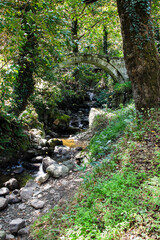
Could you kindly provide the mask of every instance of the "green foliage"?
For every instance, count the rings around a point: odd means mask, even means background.
[[[107,154],[111,151],[111,147],[110,149],[111,144],[114,141],[123,133],[128,123],[132,121],[135,115],[135,110],[133,105],[129,105],[127,108],[123,108],[123,105],[122,108],[120,110],[114,111],[114,115],[111,120],[109,120],[108,126],[102,131],[101,132],[96,134],[92,139],[89,146],[90,158],[92,162],[94,159],[98,159],[105,156]]]
[[[106,90],[102,89],[104,90],[101,90],[99,94],[98,94],[96,98],[98,106],[100,106],[104,104],[106,104],[110,102],[112,98],[112,91],[111,93]]]
[[[131,90],[132,89],[131,82],[129,81],[122,83],[116,83],[114,86],[114,91],[117,92],[124,92],[128,90]]]
[[[101,114],[103,115],[99,115],[95,116],[94,121],[91,128],[93,133],[96,133],[101,131],[105,128],[106,128],[108,124],[108,120],[106,114]]]
[[[38,117],[38,115],[34,107],[30,104],[29,104],[19,117],[19,118],[21,121],[24,127],[28,129],[33,128],[43,129],[43,124],[39,122]]]
[[[14,115],[10,114],[10,116],[8,113],[1,111],[0,114],[0,155],[5,157],[12,158],[20,153],[21,153],[27,149],[30,143],[29,144],[29,139],[27,135],[24,132],[24,130],[21,123],[18,119],[14,118]]]
[[[126,104],[131,100],[132,96],[132,89],[131,82],[129,81],[122,83],[117,83],[113,86],[113,90],[109,90],[105,89],[101,90],[96,98],[97,102],[97,104],[101,106],[101,105],[105,104],[110,108],[118,108],[119,106],[119,104]]]

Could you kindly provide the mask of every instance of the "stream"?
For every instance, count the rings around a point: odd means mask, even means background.
[[[20,187],[23,187],[28,180],[31,179],[35,178],[35,176],[38,176],[44,174],[42,167],[42,164],[38,161],[34,164],[31,159],[37,156],[44,156],[42,157],[48,156],[48,155],[57,159],[57,157],[53,152],[49,154],[45,152],[49,150],[46,148],[43,153],[41,146],[37,146],[36,152],[35,156],[31,154],[31,156],[24,157],[24,156],[20,159],[19,159],[17,164],[12,166],[8,166],[6,169],[0,168],[0,188],[3,187],[4,182],[8,181],[11,178],[15,178],[20,183]],[[63,143],[63,146],[68,147],[67,152],[73,152],[72,148],[73,149],[76,148],[80,148],[81,149],[86,147],[87,146],[87,142],[86,141],[82,141],[77,139],[77,134],[84,131],[89,128],[88,127],[88,117],[90,109],[94,106],[95,103],[94,98],[94,93],[92,92],[87,92],[88,98],[88,102],[87,100],[84,104],[85,107],[80,108],[77,112],[71,114],[71,119],[69,124],[69,128],[74,130],[74,135],[70,134],[69,132],[57,135],[57,139]],[[49,136],[46,136],[48,140],[53,137]],[[58,156],[59,159],[62,156]]]
[[[73,133],[65,132],[56,137],[56,144],[51,150],[47,144],[51,141],[52,144],[52,137],[48,135],[43,139],[40,138],[35,134],[32,140],[32,149],[29,149],[25,156],[22,157],[15,166],[11,166],[5,169],[0,169],[0,191],[2,195],[0,197],[0,235],[3,234],[7,237],[1,239],[6,239],[29,240],[33,238],[30,235],[30,225],[40,216],[46,213],[57,204],[67,204],[67,203],[77,190],[80,184],[83,180],[82,178],[88,170],[80,171],[78,170],[77,166],[81,164],[81,159],[85,156],[81,157],[82,148],[83,149],[88,145],[88,136],[85,131],[88,127],[88,117],[90,108],[94,105],[93,94],[89,94],[90,100],[86,103],[85,108],[80,109],[71,115],[71,121],[68,127],[76,129],[76,133],[72,134]],[[39,177],[47,175],[44,172],[45,159],[51,161],[55,161],[57,165],[55,166],[62,166],[69,171],[63,176],[57,178],[51,177],[46,181],[41,184],[34,180]],[[3,183],[12,178],[18,179],[17,180],[20,185],[19,189],[11,190],[4,194],[2,192]],[[6,201],[5,206],[2,206],[4,201]],[[18,225],[19,220],[21,225]],[[14,229],[16,224],[16,230]]]

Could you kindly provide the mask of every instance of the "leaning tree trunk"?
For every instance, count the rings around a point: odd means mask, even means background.
[[[143,112],[150,108],[160,106],[160,58],[157,49],[156,50],[153,34],[152,24],[150,15],[151,7],[151,0],[117,0],[117,5],[120,19],[121,23],[121,28],[123,40],[124,58],[129,77],[132,83],[133,92],[136,108],[138,111]]]

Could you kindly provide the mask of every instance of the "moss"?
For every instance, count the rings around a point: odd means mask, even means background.
[[[70,116],[69,116],[65,114],[61,115],[58,115],[57,118],[59,120],[62,122],[67,122],[67,124],[70,120]]]

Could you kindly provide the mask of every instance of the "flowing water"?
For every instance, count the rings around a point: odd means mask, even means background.
[[[0,187],[3,187],[3,183],[14,177],[15,178],[17,179],[21,186],[21,187],[24,186],[27,180],[33,178],[38,175],[43,175],[44,173],[42,167],[42,163],[40,166],[38,171],[29,170],[24,168],[23,165],[23,161],[22,163],[20,159],[18,163],[18,164],[14,166],[6,168],[7,169],[0,169]],[[93,104],[94,93],[90,92],[87,92],[90,101],[86,102],[86,104],[87,108],[79,111],[72,116],[69,127],[73,128],[77,132],[88,129],[88,117],[89,111]],[[76,137],[72,136],[73,137],[63,138],[59,138],[63,143],[63,145],[68,147],[71,148],[81,147],[83,150],[88,145],[88,141],[81,141],[76,139]]]

